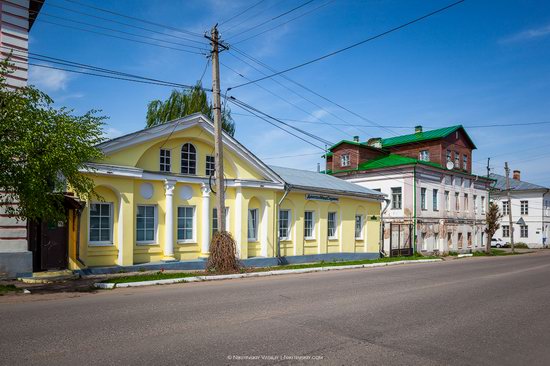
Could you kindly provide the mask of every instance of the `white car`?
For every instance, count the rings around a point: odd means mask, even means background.
[[[493,247],[500,248],[505,246],[505,245],[504,241],[500,238],[492,238],[491,243],[491,247]]]

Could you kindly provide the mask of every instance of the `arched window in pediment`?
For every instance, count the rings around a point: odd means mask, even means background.
[[[181,174],[189,174],[196,175],[197,160],[197,156],[196,149],[193,144],[189,143],[185,143],[182,147],[181,152]]]

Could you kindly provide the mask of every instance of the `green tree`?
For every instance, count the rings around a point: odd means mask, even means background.
[[[499,229],[500,225],[500,221],[503,216],[499,209],[498,205],[493,202],[489,204],[488,210],[486,214],[486,224],[485,233],[487,234],[486,243],[486,250],[487,254],[491,254],[491,241],[495,232]]]
[[[146,126],[150,127],[165,123],[194,113],[200,112],[207,116],[213,120],[213,109],[201,84],[197,83],[190,91],[182,91],[174,89],[168,99],[164,101],[158,100],[154,100],[148,103],[146,118]],[[233,137],[235,130],[235,124],[231,116],[231,110],[224,108],[222,114],[222,128]]]
[[[5,77],[10,71],[10,65],[5,61],[0,64],[0,187],[5,193],[0,196],[0,203],[20,202],[18,205],[7,205],[7,213],[19,218],[38,219],[64,219],[63,194],[69,186],[80,198],[87,199],[93,195],[94,182],[79,171],[85,162],[97,160],[103,156],[101,150],[94,146],[103,140],[102,124],[105,117],[97,116],[97,111],[92,110],[81,116],[73,116],[73,111],[65,108],[53,108],[53,100],[46,94],[31,86],[15,90],[5,84]]]

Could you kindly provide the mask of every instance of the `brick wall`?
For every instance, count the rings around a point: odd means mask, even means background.
[[[344,143],[332,150],[333,154],[332,158],[331,167],[333,171],[353,169],[356,169],[360,163],[377,158],[384,154],[384,153],[378,150],[368,147],[349,144]],[[348,154],[350,158],[350,162],[349,166],[341,166],[342,159],[342,155]]]

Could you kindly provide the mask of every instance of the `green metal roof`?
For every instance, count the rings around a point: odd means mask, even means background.
[[[382,139],[381,143],[383,148],[395,146],[405,144],[426,141],[443,138],[456,131],[462,129],[467,138],[474,148],[476,148],[475,145],[464,129],[462,125],[453,126],[422,132]]]
[[[421,161],[417,159],[395,154],[389,154],[389,155],[365,162],[359,165],[358,170],[367,170],[400,166],[403,165],[422,164],[431,166],[439,168],[443,168],[438,164],[430,162]]]
[[[346,140],[342,140],[332,146],[328,149],[329,151],[344,143],[345,143],[358,146],[369,146],[365,143],[363,143],[355,141]]]

